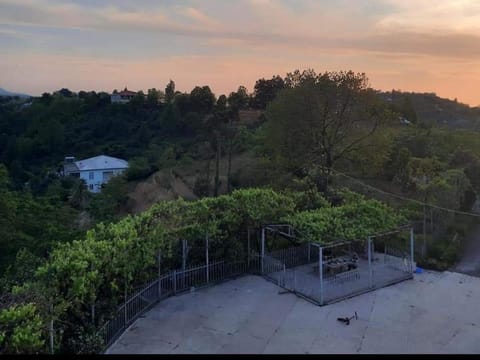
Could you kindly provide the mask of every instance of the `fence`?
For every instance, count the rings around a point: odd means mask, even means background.
[[[372,236],[365,240],[349,241],[343,241],[328,245],[312,242],[283,249],[264,250],[262,265],[262,275],[283,288],[307,299],[319,305],[324,305],[408,279],[413,278],[413,249],[414,243],[413,232],[405,229],[401,229],[387,234]]]
[[[208,264],[204,265],[177,270],[161,275],[129,298],[119,307],[114,315],[99,331],[106,349],[122,334],[122,332],[144,312],[163,299],[195,288],[211,285],[227,279],[250,273],[262,275],[287,290],[318,304],[323,305],[404,280],[412,278],[414,241],[413,230],[409,232],[409,241],[400,242],[392,238],[384,238],[398,234],[401,230],[384,235],[376,236],[360,241],[346,241],[328,246],[312,242],[286,248],[269,251],[265,248],[265,232],[262,232],[261,254],[249,249],[249,255],[245,261],[237,261],[231,262],[219,261]],[[288,232],[281,233],[294,239],[294,232],[287,228]]]
[[[158,302],[166,298],[189,290],[193,287],[197,288],[214,284],[227,279],[248,273],[247,262],[245,261],[232,262],[218,261],[208,265],[198,266],[182,270],[175,270],[167,274],[162,275],[158,278],[146,285],[144,288],[133,295],[122,305],[118,309],[113,317],[99,330],[99,334],[102,336],[105,348],[109,347],[123,332],[126,328],[134,322],[139,316]],[[259,261],[252,258],[248,263],[254,269],[258,268]]]

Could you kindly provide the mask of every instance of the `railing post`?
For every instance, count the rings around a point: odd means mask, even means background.
[[[128,322],[127,319],[127,303],[125,300],[124,309],[124,328],[126,328]]]
[[[161,250],[159,250],[158,253],[158,299],[162,298],[161,297]]]
[[[368,259],[369,269],[368,267],[369,273],[369,286],[372,287],[373,287],[373,281],[372,266],[372,262],[371,243],[371,237],[369,236],[367,241],[368,247]]]
[[[297,269],[293,268],[293,291],[296,292],[296,270]]]
[[[414,235],[413,228],[411,228],[410,231],[410,263],[411,273],[415,272],[414,271],[413,267],[414,265]]]
[[[387,261],[386,262],[387,256],[387,246],[385,242],[384,244],[384,265],[385,265]]]
[[[323,250],[322,246],[319,246],[319,267],[320,287],[320,304],[323,305],[324,303],[324,293],[323,274]]]
[[[249,271],[250,269],[250,227],[247,227],[247,267]]]
[[[261,238],[261,272],[263,276],[264,270],[264,264],[265,246],[265,229],[266,228],[262,227]]]
[[[310,263],[311,254],[310,253],[310,248],[311,246],[309,241],[307,244],[308,250],[307,252],[308,256],[307,254],[308,263]]]
[[[175,296],[176,294],[176,270],[173,270],[173,275],[172,273],[173,279],[173,292]]]
[[[182,281],[182,286],[184,289],[185,285],[185,272],[186,268],[187,250],[187,240],[182,240],[182,268],[183,272]]]
[[[209,282],[209,251],[208,232],[206,235],[206,280],[208,284]]]

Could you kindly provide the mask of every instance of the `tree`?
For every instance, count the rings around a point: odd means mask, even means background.
[[[474,190],[475,190],[477,194],[480,194],[480,160],[476,160],[467,165],[464,171],[466,175],[470,181]]]
[[[212,111],[216,101],[215,96],[210,89],[209,86],[205,86],[201,87],[197,86],[190,92],[190,99],[193,112],[194,111],[203,114],[207,114]]]
[[[403,115],[406,119],[412,123],[417,123],[417,115],[412,101],[411,96],[408,95],[404,97],[400,106],[400,110]]]
[[[55,92],[54,91],[54,95],[57,95],[65,97],[73,97],[73,92],[66,88],[63,88],[59,90]]]
[[[180,118],[180,114],[176,105],[174,104],[167,104],[164,110],[159,117],[160,125],[162,130],[165,134],[174,135],[179,127]]]
[[[145,94],[140,90],[133,98],[130,102],[129,104],[130,104],[132,108],[140,108],[144,105],[145,101]]]
[[[286,87],[290,88],[294,88],[302,85],[310,81],[311,82],[315,82],[317,78],[317,76],[316,72],[312,69],[308,69],[301,72],[298,69],[291,73],[287,73],[287,75],[284,81]]]
[[[274,100],[279,91],[286,87],[283,79],[279,75],[271,77],[273,79],[267,80],[263,78],[256,81],[254,88],[254,92],[252,102],[252,107],[259,109],[265,109],[268,103]]]
[[[164,96],[164,95],[161,91],[156,89],[157,88],[150,88],[152,89],[148,89],[147,96],[147,103],[151,106],[159,105],[158,104],[159,100],[161,100]]]
[[[229,96],[228,97],[228,104],[230,108],[234,111],[238,112],[238,111],[247,107],[249,99],[249,94],[248,96],[247,90],[244,86],[240,86],[237,91],[238,92],[231,92]]]
[[[193,111],[192,105],[191,102],[191,98],[189,94],[187,93],[183,93],[175,95],[175,99],[174,104],[178,109],[182,117],[189,113]]]
[[[411,168],[409,167],[409,163],[411,158],[411,154],[407,147],[402,147],[399,149],[395,149],[390,156],[389,160],[386,165],[385,173],[386,173],[388,179],[398,183],[402,185],[404,190],[407,188],[411,180]]]
[[[175,85],[174,81],[170,80],[165,89],[165,99],[166,103],[170,103],[174,100],[175,94]]]
[[[247,106],[249,97],[246,89],[244,86],[240,86],[237,91],[230,94],[228,98],[229,110],[227,114],[228,120],[228,125],[224,127],[223,131],[225,136],[228,141],[228,151],[227,174],[227,193],[229,193],[231,189],[231,176],[232,158],[233,146],[235,138],[237,134],[237,129],[232,123],[239,120],[239,111]]]
[[[314,174],[314,169],[319,170],[318,175],[313,175],[318,188],[323,191],[327,191],[329,178],[332,168],[338,160],[359,149],[364,141],[375,132],[385,113],[375,92],[368,88],[368,80],[364,73],[343,72],[326,72],[316,77],[315,81],[309,81],[292,88],[285,89],[279,93],[267,108],[266,115],[268,121],[267,126],[267,148],[275,162],[289,172],[297,173]]]
[[[227,98],[226,96],[222,94],[218,99],[216,105],[216,109],[219,111],[225,111],[227,106]]]

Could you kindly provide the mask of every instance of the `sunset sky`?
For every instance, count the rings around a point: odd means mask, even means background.
[[[0,0],[0,88],[37,95],[66,87],[74,91],[84,90],[109,91],[126,87],[133,90],[146,90],[153,87],[163,89],[170,78],[175,81],[177,90],[189,92],[196,85],[209,85],[216,95],[233,91],[243,84],[250,92],[256,80],[278,74],[282,76],[296,69],[312,68],[318,71],[350,70],[367,73],[372,87],[384,90],[398,89],[405,91],[431,92],[475,106],[480,106],[480,0],[231,0],[105,0]]]

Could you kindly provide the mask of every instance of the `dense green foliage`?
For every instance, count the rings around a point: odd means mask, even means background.
[[[48,253],[53,243],[71,241],[97,222],[117,220],[125,215],[125,209],[128,199],[129,183],[143,180],[157,170],[171,167],[177,164],[209,159],[227,151],[231,152],[245,151],[246,129],[238,126],[238,132],[226,129],[226,125],[238,118],[238,111],[246,107],[249,99],[244,87],[224,98],[226,102],[219,104],[208,86],[196,87],[189,93],[175,93],[175,85],[172,81],[167,86],[166,92],[171,98],[163,100],[163,92],[150,88],[146,96],[140,92],[129,104],[110,103],[110,94],[80,91],[77,95],[66,89],[22,102],[0,98],[0,198],[0,242],[2,249],[0,256],[0,278],[7,267],[13,265],[17,252],[24,248],[43,259]],[[83,183],[72,178],[61,178],[62,163],[65,156],[72,155],[79,159],[102,154],[128,159],[129,168],[124,177],[114,178],[101,194],[92,194],[87,191]],[[202,143],[206,143],[214,151],[197,151]],[[211,185],[206,183],[204,192],[208,195]],[[216,131],[217,136],[211,137],[211,131]]]
[[[0,100],[0,288],[14,300],[0,303],[0,352],[48,352],[46,325],[52,318],[55,323],[54,350],[66,352],[99,352],[102,346],[97,331],[124,297],[157,273],[156,257],[161,250],[163,271],[180,267],[181,239],[187,239],[191,248],[187,262],[191,265],[204,262],[202,247],[208,234],[211,259],[243,259],[246,255],[245,245],[246,231],[268,223],[290,222],[302,235],[303,240],[327,241],[362,238],[411,221],[422,246],[420,264],[445,270],[458,259],[463,237],[468,231],[471,219],[433,208],[430,204],[457,210],[470,211],[480,192],[480,135],[470,130],[479,129],[480,111],[427,94],[381,93],[369,88],[365,75],[348,72],[316,74],[313,70],[297,71],[257,81],[252,95],[241,85],[236,92],[216,97],[208,86],[197,86],[189,93],[178,93],[172,80],[163,91],[149,89],[146,95],[140,92],[129,104],[111,104],[109,94],[82,91],[75,95],[66,89],[26,101]],[[139,215],[128,215],[129,193],[136,183],[158,170],[169,170],[180,164],[193,166],[202,163],[207,170],[195,169],[194,193],[201,198],[196,201],[161,201]],[[78,179],[60,177],[63,156],[91,157],[102,153],[129,160],[130,167],[124,176],[113,178],[99,194],[90,194]],[[346,172],[368,184],[428,204],[424,206],[376,191],[338,173]],[[260,109],[265,114],[241,125],[240,112],[250,108]],[[248,153],[247,165],[232,171],[232,157]],[[226,177],[220,178],[220,159],[226,159]]]
[[[0,164],[0,246],[2,250],[0,254],[0,273],[6,269],[8,265],[13,265],[17,252],[22,249],[28,250],[32,255],[43,258],[47,255],[54,244],[69,241],[80,234],[72,220],[76,218],[78,211],[66,203],[62,197],[62,191],[69,192],[59,181],[51,185],[58,187],[56,191],[40,196],[33,196],[29,190],[14,191],[10,185],[8,174],[4,166]],[[18,278],[18,274],[10,274],[14,277]]]
[[[44,350],[45,344],[43,323],[34,304],[28,303],[29,304],[14,305],[8,308],[0,310],[0,353],[32,354],[40,352]]]
[[[389,231],[407,222],[406,218],[384,204],[376,200],[368,200],[362,197],[359,201],[350,202],[340,206],[326,206],[319,209],[311,210],[297,213],[291,216],[286,217],[286,221],[290,224],[305,237],[304,240],[328,243],[340,239],[349,240],[364,239],[370,235],[377,233]]]
[[[39,267],[35,277],[37,285],[45,288],[57,313],[56,332],[62,334],[60,351],[78,351],[79,336],[88,336],[123,299],[124,290],[130,293],[135,287],[144,283],[156,272],[156,256],[160,249],[162,254],[162,263],[165,268],[175,268],[179,266],[178,239],[188,239],[190,245],[202,244],[207,233],[211,241],[211,259],[244,259],[246,255],[245,248],[245,231],[248,227],[257,228],[264,224],[290,221],[304,231],[309,226],[315,228],[317,223],[323,224],[319,219],[331,219],[334,233],[340,237],[363,236],[370,233],[397,226],[404,220],[387,207],[375,201],[363,200],[359,204],[348,202],[335,208],[318,195],[316,203],[323,207],[305,212],[305,204],[310,204],[302,194],[289,192],[282,194],[269,189],[253,189],[234,190],[231,194],[189,202],[182,200],[160,202],[139,216],[128,216],[116,223],[100,224],[88,232],[84,239],[57,245],[45,264]],[[203,255],[193,253],[189,259],[189,264],[204,261]],[[27,283],[23,287],[17,288],[15,292],[30,292],[32,286]],[[97,317],[93,318],[90,310],[94,304]],[[72,349],[72,343],[78,344]]]

